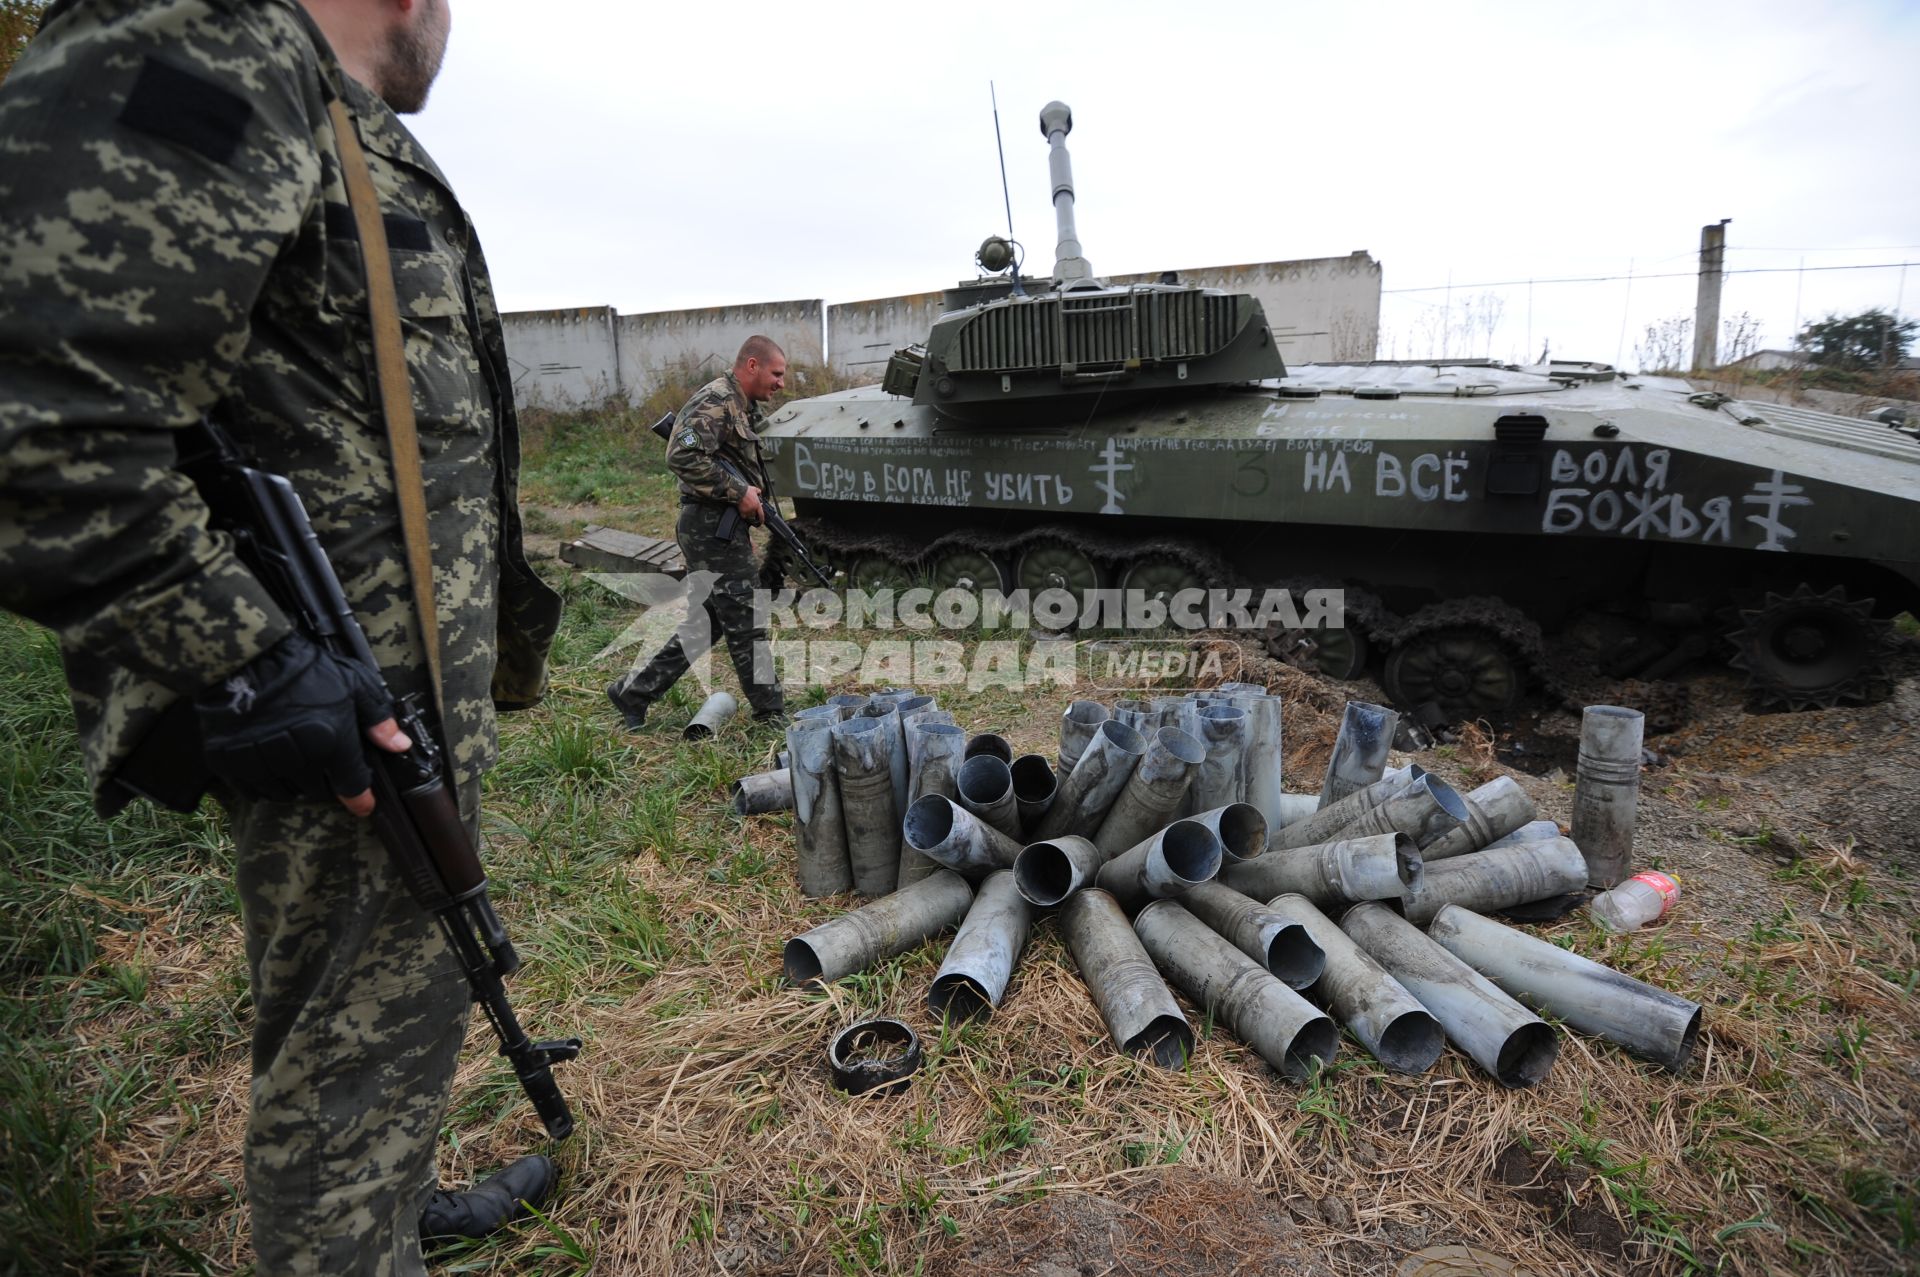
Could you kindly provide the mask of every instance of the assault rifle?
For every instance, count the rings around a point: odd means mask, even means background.
[[[507,998],[504,981],[521,963],[488,897],[484,869],[459,810],[444,757],[414,695],[394,699],[394,718],[413,746],[400,754],[369,748],[375,807],[369,819],[413,898],[438,920],[506,1056],[551,1139],[564,1140],[573,1130],[573,1118],[551,1072],[551,1065],[576,1057],[583,1043],[576,1037],[533,1043],[522,1029]],[[209,446],[201,455],[182,457],[182,468],[192,478],[212,512],[214,525],[232,534],[239,555],[307,635],[339,656],[377,671],[379,667],[292,485],[285,477],[248,466],[218,427],[202,424]]]
[[[831,587],[831,578],[815,561],[798,536],[780,514],[770,492],[763,492],[761,525],[766,527],[823,586]],[[717,541],[730,541],[736,532],[741,515],[737,508],[729,508],[722,515],[713,536]],[[763,486],[748,479],[741,470],[724,456],[717,452],[712,456],[716,466],[724,473],[744,486],[753,487]],[[676,414],[669,411],[651,427],[652,432],[665,441],[669,441]]]

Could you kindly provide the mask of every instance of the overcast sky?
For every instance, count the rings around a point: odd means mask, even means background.
[[[1699,227],[1728,217],[1729,270],[1784,269],[1727,278],[1722,314],[1752,313],[1765,346],[1789,345],[1796,322],[1877,305],[1920,314],[1920,269],[1815,270],[1920,260],[1920,2],[1737,3],[1235,3],[699,5],[587,0],[452,0],[456,22],[447,67],[416,127],[478,222],[505,309],[609,304],[626,313],[792,298],[846,301],[936,289],[970,274],[979,240],[1006,228],[988,85],[997,85],[1015,232],[1037,274],[1050,272],[1055,239],[1038,108],[1054,97],[1070,104],[1080,240],[1096,271],[1118,273],[1370,252],[1384,267],[1381,356],[1435,354],[1441,318],[1497,308],[1498,326],[1452,354],[1533,355],[1550,339],[1555,356],[1632,363],[1647,325],[1692,312]],[[1631,275],[1601,283],[1485,287],[1499,281]]]

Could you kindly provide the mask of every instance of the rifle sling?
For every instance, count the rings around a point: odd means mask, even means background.
[[[329,104],[348,200],[358,231],[368,297],[376,386],[387,431],[394,484],[418,623],[427,660],[438,724],[446,731],[438,622],[433,589],[433,569],[419,443],[395,287],[385,228],[371,174],[346,105],[336,96]]]

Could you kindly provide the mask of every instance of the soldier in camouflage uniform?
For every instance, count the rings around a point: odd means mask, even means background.
[[[747,524],[761,522],[762,502],[773,500],[759,448],[760,406],[784,387],[786,356],[769,338],[755,335],[742,345],[732,370],[699,389],[676,415],[666,460],[677,478],[681,506],[675,533],[689,573],[708,572],[714,576],[711,594],[703,602],[710,635],[715,631],[725,637],[729,656],[759,722],[777,722],[784,718],[784,698],[773,671],[764,628],[757,623],[752,598],[757,576]],[[641,729],[648,709],[688,670],[690,659],[682,635],[676,634],[646,665],[636,667],[606,689],[629,730]],[[730,539],[716,539],[720,519],[731,508],[741,516]],[[724,473],[713,460],[722,455],[742,474],[760,481],[748,485]]]
[[[469,993],[443,936],[402,886],[369,826],[360,733],[395,748],[386,707],[318,647],[304,642],[225,536],[209,533],[205,506],[174,463],[182,429],[205,415],[222,421],[253,465],[287,475],[301,496],[394,693],[432,696],[399,526],[387,437],[372,376],[369,306],[328,104],[342,99],[367,155],[390,242],[420,439],[442,657],[445,719],[440,726],[468,822],[476,820],[480,777],[496,758],[495,711],[537,702],[560,606],[524,561],[516,499],[518,444],[498,314],[474,230],[443,176],[394,113],[422,106],[449,28],[442,0],[284,0],[61,0],[0,91],[0,602],[58,634],[97,809],[108,816],[132,799],[129,758],[167,722],[197,723],[216,792],[229,807],[255,1014],[246,1183],[260,1274],[411,1274],[423,1272],[416,1232],[435,1182],[433,1150],[469,1013]],[[466,1198],[434,1195],[434,1228],[468,1232],[552,1187],[551,1162],[526,1158]]]

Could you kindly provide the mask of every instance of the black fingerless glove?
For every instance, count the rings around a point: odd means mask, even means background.
[[[208,769],[242,796],[277,801],[347,797],[365,792],[371,784],[364,729],[392,716],[392,703],[378,675],[359,662],[339,658],[296,631],[235,673],[199,694],[194,700]]]

